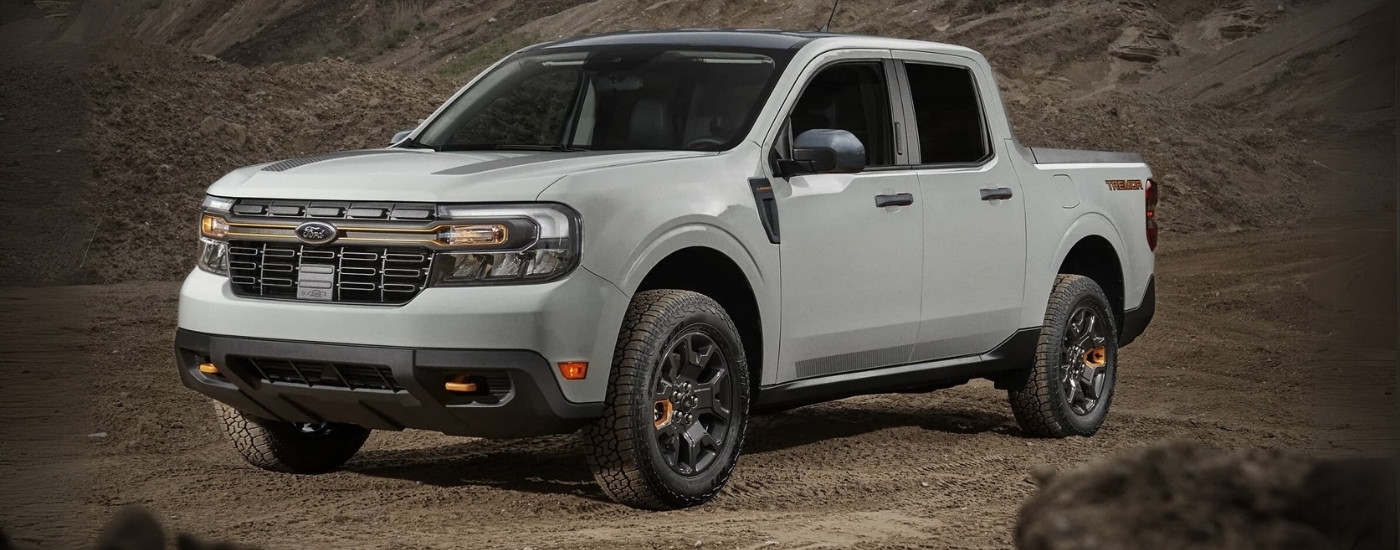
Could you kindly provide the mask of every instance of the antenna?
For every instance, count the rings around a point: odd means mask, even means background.
[[[833,21],[839,7],[840,0],[835,0],[831,13],[828,20],[825,25],[818,29],[818,32],[829,32],[832,21]]]

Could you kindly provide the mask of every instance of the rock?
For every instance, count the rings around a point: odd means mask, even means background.
[[[156,550],[165,548],[166,534],[158,520],[147,511],[137,506],[129,506],[123,508],[108,522],[99,535],[95,545],[98,550]]]
[[[1046,550],[1106,548],[1372,548],[1394,547],[1395,475],[1392,462],[1384,460],[1317,461],[1277,450],[1253,449],[1226,451],[1184,442],[1156,446],[1065,471],[1041,483],[1039,492],[1023,504],[1016,533],[1016,547]]]

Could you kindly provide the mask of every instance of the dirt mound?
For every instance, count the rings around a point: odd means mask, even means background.
[[[1336,193],[1317,185],[1333,160],[1318,157],[1318,141],[1344,136],[1393,144],[1393,97],[1393,46],[1386,30],[1392,14],[1380,0],[1322,4],[1195,1],[1158,5],[1128,0],[1032,0],[989,3],[967,0],[923,0],[895,5],[846,3],[832,25],[837,31],[958,42],[982,50],[996,67],[1018,139],[1030,146],[1142,151],[1166,189],[1160,213],[1164,232],[1225,231],[1289,224],[1319,213],[1319,199]],[[612,0],[525,3],[512,0],[344,4],[304,0],[268,6],[254,19],[249,4],[210,1],[160,4],[142,13],[118,1],[108,15],[133,22],[130,33],[228,53],[252,68],[159,48],[128,45],[103,53],[87,84],[94,110],[91,131],[97,212],[107,214],[91,248],[97,281],[175,278],[186,269],[193,239],[188,227],[202,187],[236,166],[318,151],[379,145],[393,130],[408,127],[446,97],[455,85],[417,68],[461,78],[516,48],[540,40],[621,29],[701,26],[815,28],[831,13],[827,0],[781,2]],[[272,60],[304,58],[319,52],[341,52],[358,60],[262,65]],[[68,35],[98,28],[86,23],[100,10],[80,12]],[[410,69],[407,73],[366,68],[364,63]]]
[[[1138,92],[1114,91],[1076,100],[1055,100],[1045,96],[1014,91],[1006,94],[1018,141],[1035,146],[1142,152],[1164,190],[1159,214],[1164,234],[1215,231],[1274,226],[1305,218],[1313,212],[1308,176],[1314,168],[1297,139],[1285,128],[1236,112]]]
[[[129,43],[108,45],[88,70],[85,81],[93,116],[87,136],[93,165],[90,211],[98,223],[85,265],[97,281],[174,279],[189,271],[195,243],[195,223],[205,187],[235,167],[318,152],[383,146],[395,131],[412,127],[452,92],[455,86],[437,77],[386,72],[328,58],[314,63],[247,68],[168,48]]]
[[[1041,474],[1042,489],[1022,506],[1016,537],[1017,547],[1026,550],[1059,550],[1096,548],[1303,549],[1351,548],[1355,549],[1392,548],[1395,543],[1395,464],[1384,460],[1315,461],[1277,450],[1257,449],[1229,452],[1186,442],[1161,446],[1081,467],[1059,476]]]
[[[437,68],[493,42],[531,21],[583,4],[588,0],[283,0],[197,0],[170,2],[139,0],[108,0],[75,6],[68,2],[54,2],[69,7],[71,21],[65,34],[67,40],[95,43],[111,39],[133,40],[170,45],[193,52],[208,54],[246,65],[313,61],[323,57],[341,57],[382,67]]]

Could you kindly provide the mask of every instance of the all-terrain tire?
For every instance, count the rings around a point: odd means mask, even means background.
[[[370,435],[369,429],[353,425],[329,423],[314,426],[264,419],[247,414],[219,402],[215,402],[216,411],[224,430],[241,456],[251,465],[270,471],[300,474],[319,474],[337,469],[357,453]]]
[[[1049,300],[1031,371],[1023,387],[1009,390],[1008,396],[1016,421],[1025,435],[1033,437],[1058,438],[1074,435],[1091,436],[1102,426],[1112,400],[1116,377],[1118,350],[1117,328],[1109,301],[1100,286],[1090,278],[1077,275],[1058,275]],[[1093,409],[1081,413],[1072,407],[1071,399],[1066,396],[1068,383],[1063,374],[1062,365],[1066,365],[1067,336],[1073,315],[1086,309],[1097,317],[1102,332],[1103,366],[1106,370],[1100,395]]]
[[[721,490],[732,472],[741,450],[748,417],[749,395],[748,369],[738,330],[722,306],[703,294],[677,290],[651,290],[638,293],[629,305],[616,345],[602,417],[584,428],[584,440],[588,462],[599,485],[612,500],[637,508],[657,510],[676,509],[705,503]],[[722,355],[729,378],[725,393],[732,402],[727,427],[709,466],[686,475],[677,471],[662,455],[664,444],[659,441],[655,391],[668,352],[682,338],[702,333]]]

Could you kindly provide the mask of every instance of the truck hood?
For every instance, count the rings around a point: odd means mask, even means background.
[[[318,200],[430,202],[493,202],[533,200],[550,185],[569,174],[606,168],[711,155],[715,153],[679,151],[495,152],[440,152],[412,149],[375,149],[329,153],[241,168],[230,173],[210,186],[208,194],[225,197]]]

